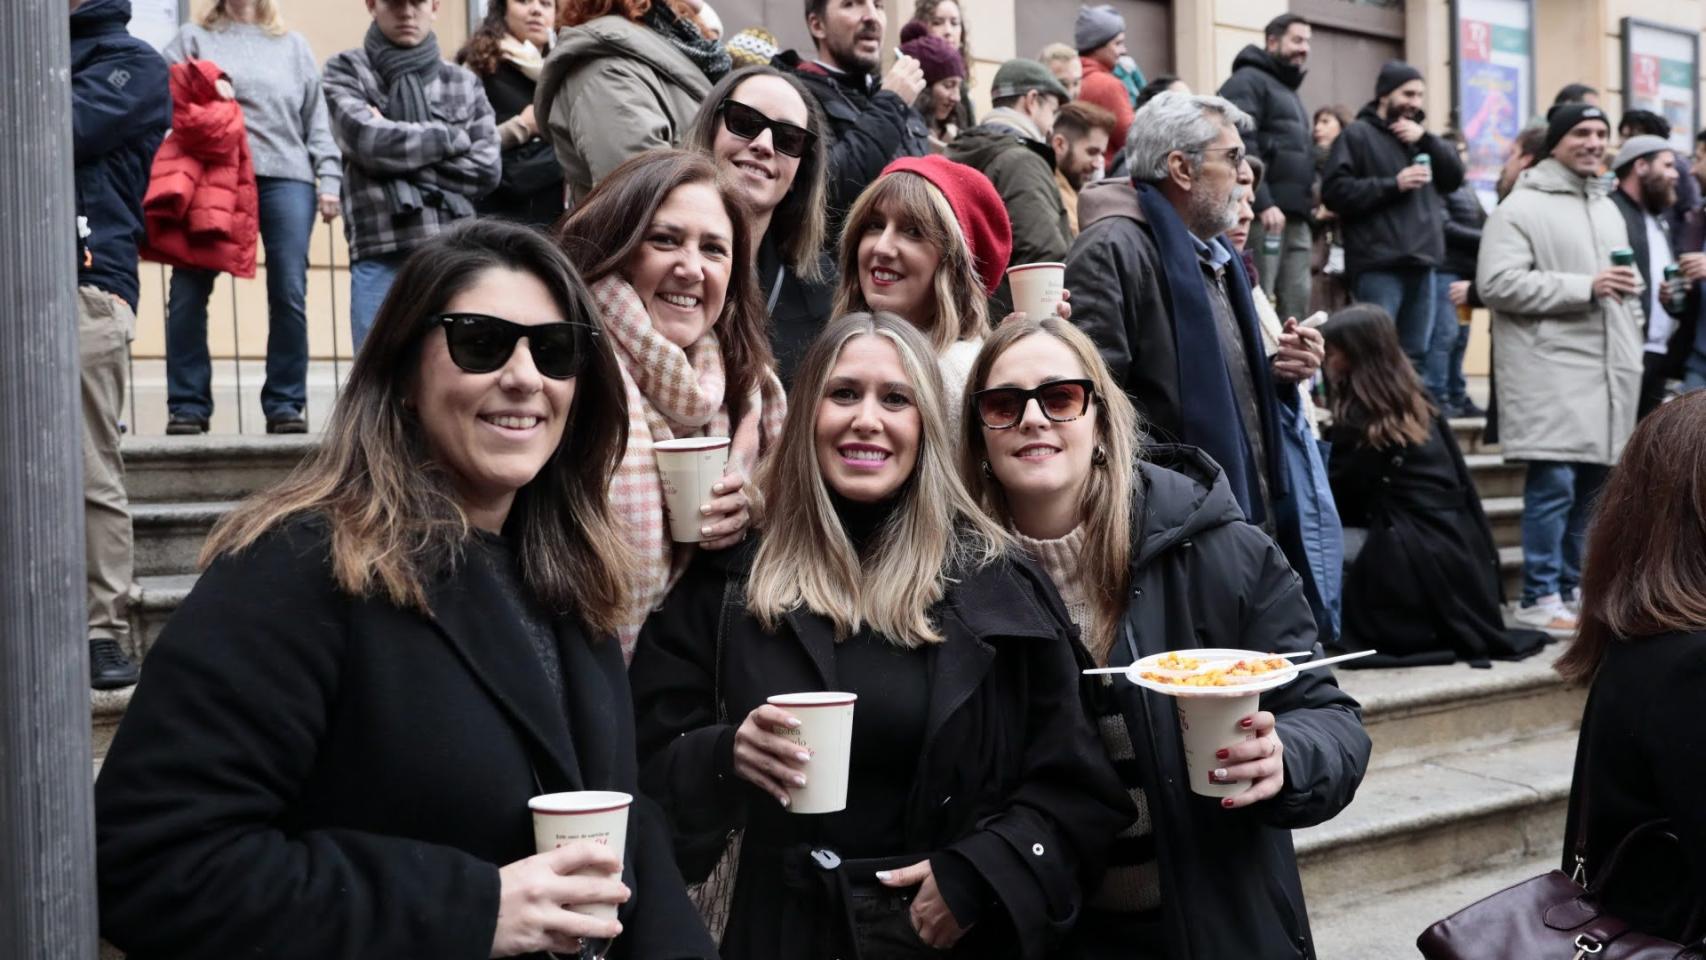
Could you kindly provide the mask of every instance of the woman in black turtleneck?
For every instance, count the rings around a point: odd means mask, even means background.
[[[853,314],[831,323],[802,360],[779,448],[757,480],[770,511],[762,540],[739,550],[702,554],[645,627],[631,673],[639,724],[642,787],[671,817],[677,856],[689,881],[705,877],[735,830],[742,830],[738,876],[721,951],[726,960],[853,956],[866,960],[921,957],[1040,958],[1066,933],[1103,849],[1133,815],[1082,706],[1067,614],[1039,571],[1008,553],[1009,536],[980,513],[955,476],[935,354],[917,328],[890,314]],[[856,692],[847,808],[839,813],[799,816],[787,810],[788,785],[815,772],[776,731],[789,725],[790,714],[765,702],[776,694],[830,690]]]

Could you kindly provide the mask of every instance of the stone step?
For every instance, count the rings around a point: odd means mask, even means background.
[[[105,691],[91,690],[92,754],[97,768],[105,756],[121,719],[130,702],[134,687],[128,687],[115,690]]]
[[[229,512],[236,504],[230,501],[204,501],[200,502],[136,503],[131,508],[134,535],[135,576],[144,577],[189,573],[197,570],[197,561],[202,545],[215,523]]]
[[[1523,555],[1520,545],[1513,546],[1502,546],[1498,548],[1499,563],[1507,603],[1515,603],[1521,596],[1522,565]]]
[[[1407,765],[1370,770],[1352,804],[1334,820],[1293,834],[1308,903],[1331,906],[1348,898],[1365,900],[1463,875],[1478,865],[1536,856],[1561,849],[1565,812],[1575,753],[1576,731],[1569,730],[1491,748],[1473,747]]]
[[[1519,547],[1521,542],[1521,519],[1524,499],[1520,496],[1484,497],[1481,502],[1492,532],[1495,545],[1499,547]]]
[[[141,656],[153,645],[167,621],[182,602],[196,582],[198,576],[194,573],[139,577],[133,594],[130,607],[131,639],[131,656]]]
[[[1450,418],[1448,422],[1462,453],[1466,455],[1473,453],[1487,453],[1496,452],[1498,444],[1486,444],[1484,436],[1486,425],[1486,417],[1465,417],[1463,418]]]
[[[1485,862],[1474,872],[1381,897],[1348,897],[1327,905],[1309,903],[1310,925],[1319,960],[1392,960],[1421,957],[1415,945],[1416,938],[1433,923],[1499,891],[1559,867],[1561,850],[1552,849],[1506,862]]]
[[[1479,495],[1484,501],[1489,498],[1520,497],[1522,493],[1526,467],[1524,463],[1507,461],[1498,453],[1465,453],[1465,460]]]
[[[1492,748],[1517,740],[1568,732],[1579,725],[1586,690],[1567,685],[1552,667],[1565,645],[1560,642],[1523,661],[1494,663],[1490,669],[1477,669],[1464,664],[1396,669],[1340,670],[1336,675],[1341,686],[1362,704],[1364,724],[1375,744],[1370,768],[1392,768],[1422,762],[1434,757],[1479,748]]]
[[[317,435],[249,435],[128,437],[120,444],[126,471],[126,489],[133,504],[240,500],[281,480],[320,442]]]

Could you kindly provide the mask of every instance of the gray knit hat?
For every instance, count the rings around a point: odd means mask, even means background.
[[[1611,165],[1611,170],[1620,171],[1637,160],[1668,150],[1674,151],[1673,145],[1664,138],[1652,135],[1638,135],[1630,138],[1623,143]]]
[[[1075,47],[1082,54],[1101,47],[1126,30],[1125,21],[1119,12],[1109,3],[1096,6],[1082,6],[1078,12],[1075,25]]]

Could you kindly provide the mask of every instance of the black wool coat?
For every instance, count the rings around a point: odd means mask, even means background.
[[[1284,751],[1285,786],[1276,797],[1234,812],[1190,791],[1175,703],[1119,678],[1101,685],[1101,695],[1114,697],[1126,720],[1154,824],[1161,885],[1163,956],[1192,960],[1293,960],[1316,957],[1289,831],[1330,820],[1350,803],[1366,770],[1372,744],[1360,721],[1360,707],[1326,671],[1307,671],[1288,685],[1261,695],[1261,709],[1275,713]],[[1175,649],[1230,647],[1276,652],[1319,650],[1315,625],[1299,579],[1272,540],[1245,521],[1217,464],[1194,447],[1151,446],[1138,467],[1130,601],[1108,664],[1125,667],[1139,658]],[[1121,943],[1082,943],[1067,956],[1101,960],[1130,955]]]
[[[503,149],[501,155],[502,170],[498,187],[474,201],[479,214],[549,228],[564,212],[564,186],[562,172],[550,143],[545,138],[535,137],[527,142]],[[486,94],[494,109],[495,121],[500,124],[512,119],[533,103],[537,84],[509,62],[503,60],[492,73],[481,78]]]
[[[1443,263],[1445,252],[1442,199],[1463,184],[1464,170],[1452,145],[1428,132],[1413,144],[1405,144],[1392,133],[1372,102],[1364,106],[1357,117],[1333,144],[1324,172],[1322,195],[1325,205],[1337,215],[1342,225],[1347,273],[1353,277],[1365,271],[1431,268]],[[1429,156],[1434,177],[1431,184],[1408,192],[1399,189],[1395,176],[1423,152]]]
[[[1354,666],[1387,667],[1450,663],[1459,658],[1486,668],[1492,659],[1515,660],[1540,652],[1548,637],[1537,631],[1504,628],[1501,608],[1504,598],[1496,546],[1473,482],[1447,421],[1436,414],[1427,442],[1388,448],[1372,447],[1361,430],[1341,422],[1329,434],[1334,446],[1328,475],[1344,526],[1367,529],[1365,545],[1350,566],[1344,584],[1342,645],[1349,649],[1376,649],[1380,654],[1355,662]]]
[[[499,867],[535,853],[528,799],[540,793],[582,789],[637,791],[631,708],[620,650],[614,638],[591,639],[571,616],[556,621],[566,696],[558,699],[495,578],[473,558],[428,586],[432,619],[381,600],[351,598],[330,575],[327,528],[306,519],[272,532],[240,555],[221,558],[208,567],[153,649],[95,787],[101,932],[134,960],[226,960],[238,956],[290,960],[482,960],[491,954],[500,891]],[[631,813],[623,880],[632,892],[611,957],[706,960],[716,953],[684,890],[659,812],[641,799]]]
[[[901,854],[957,853],[993,892],[995,903],[945,958],[1040,958],[1069,931],[1080,911],[1086,880],[1099,869],[1100,851],[1135,815],[1086,714],[1072,629],[1044,574],[1026,561],[1001,560],[958,577],[932,613],[946,640],[928,647],[928,711],[923,744],[905,818],[905,836],[874,839]],[[643,787],[669,815],[685,872],[691,878],[707,873],[730,831],[744,827],[738,878],[723,947],[725,960],[816,960],[816,940],[840,905],[817,893],[800,856],[814,845],[814,817],[792,814],[732,772],[734,730],[750,711],[777,693],[836,689],[834,634],[830,621],[802,609],[787,614],[779,630],[767,631],[742,605],[731,610],[717,679],[716,628],[729,579],[742,585],[749,571],[749,551],[740,559],[702,553],[643,630],[631,674],[639,717]],[[719,688],[729,722],[716,722]]]

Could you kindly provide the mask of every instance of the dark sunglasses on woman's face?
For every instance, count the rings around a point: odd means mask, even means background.
[[[974,401],[980,422],[988,429],[1007,429],[1019,424],[1030,401],[1036,398],[1040,410],[1047,419],[1054,422],[1070,422],[1086,414],[1092,393],[1092,381],[1084,379],[1050,381],[1031,389],[1012,387],[997,387],[975,392]]]
[[[433,319],[430,324],[443,327],[450,357],[460,370],[474,374],[491,373],[505,366],[513,354],[518,340],[527,338],[534,367],[545,377],[561,380],[576,376],[581,366],[584,351],[583,336],[596,336],[596,331],[585,324],[566,322],[525,325],[488,315],[472,313],[447,313]]]
[[[767,128],[772,131],[774,148],[779,153],[795,158],[801,157],[815,139],[815,135],[806,129],[791,123],[772,119],[756,109],[730,99],[722,102],[720,108],[725,128],[733,135],[744,140],[756,139]]]

